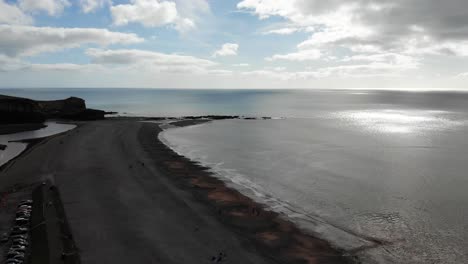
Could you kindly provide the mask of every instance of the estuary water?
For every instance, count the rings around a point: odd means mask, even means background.
[[[210,166],[218,176],[245,193],[289,217],[308,230],[361,257],[364,263],[467,263],[468,257],[468,93],[452,92],[419,92],[355,90],[165,90],[120,89],[9,89],[0,93],[42,99],[57,99],[69,96],[77,96],[86,99],[88,106],[132,116],[233,115],[276,117],[270,120],[224,120],[191,127],[168,129],[160,137],[176,151],[194,160]]]
[[[6,149],[2,151],[0,149],[0,167],[6,163],[20,154],[27,148],[28,143],[17,142],[23,140],[41,138],[50,136],[68,131],[76,127],[76,125],[70,124],[64,124],[53,122],[44,122],[45,127],[37,130],[16,133],[10,134],[0,135],[0,144],[5,145]]]

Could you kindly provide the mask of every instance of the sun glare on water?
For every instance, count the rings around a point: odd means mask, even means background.
[[[334,116],[371,131],[382,133],[391,133],[408,134],[429,131],[440,131],[450,129],[464,124],[464,122],[449,119],[451,112],[437,111],[411,110],[395,110],[390,109],[386,110],[375,110],[353,111],[346,111],[337,113]]]

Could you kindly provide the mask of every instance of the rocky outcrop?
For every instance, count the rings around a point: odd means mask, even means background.
[[[63,100],[45,101],[37,101],[24,98],[5,96],[0,95],[0,123],[4,124],[27,123],[43,122],[45,119],[52,118],[76,120],[93,120],[104,119],[105,113],[104,111],[91,109],[87,109],[85,101],[82,98],[72,97]]]
[[[32,123],[41,122],[45,121],[45,115],[41,112],[38,104],[34,101],[29,99],[13,97],[0,95],[0,123],[5,124],[28,123]]]
[[[85,121],[100,120],[104,119],[105,117],[106,112],[101,110],[89,109],[84,109],[84,110],[77,112],[66,113],[61,115],[60,117],[64,119],[77,120]]]
[[[74,114],[82,112],[86,110],[86,105],[84,100],[80,98],[75,97],[71,97],[63,100],[45,101],[37,101],[37,102],[42,113],[49,117],[58,117],[60,116]]]
[[[49,118],[58,118],[74,120],[87,120],[85,121],[93,120],[97,120],[104,119],[105,113],[104,111],[92,109],[88,109],[86,106],[85,100],[75,97],[71,97],[63,100],[47,101],[38,101],[39,106],[42,112]]]

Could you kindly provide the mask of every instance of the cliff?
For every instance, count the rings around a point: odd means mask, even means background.
[[[76,97],[71,97],[63,100],[45,101],[37,101],[25,98],[6,96],[0,95],[0,124],[6,124],[29,123],[43,122],[47,119],[53,118],[58,119],[81,120],[95,120],[104,119],[105,112],[100,110],[88,109],[84,100]]]
[[[45,114],[41,113],[40,109],[38,105],[35,101],[29,99],[6,96],[0,95],[0,123],[5,124],[28,123],[32,123],[41,122],[45,121]]]

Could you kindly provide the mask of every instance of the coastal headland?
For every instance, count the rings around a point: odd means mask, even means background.
[[[37,144],[1,171],[0,184],[2,192],[20,184],[28,186],[50,181],[60,192],[64,210],[81,259],[81,263],[323,263],[351,263],[355,260],[323,240],[304,233],[287,220],[272,212],[213,177],[207,168],[200,166],[177,154],[157,139],[161,129],[158,124],[141,122],[135,119],[118,119],[87,122],[79,122],[79,127],[69,132],[46,139]],[[171,123],[175,125],[189,125],[208,121],[193,119],[187,121]]]
[[[57,100],[43,101],[3,95],[0,95],[0,134],[14,133],[16,132],[32,130],[41,128],[42,123],[47,119],[85,120],[97,120],[104,119],[106,111],[91,109],[87,108],[86,103],[82,98],[72,97],[61,100]]]

